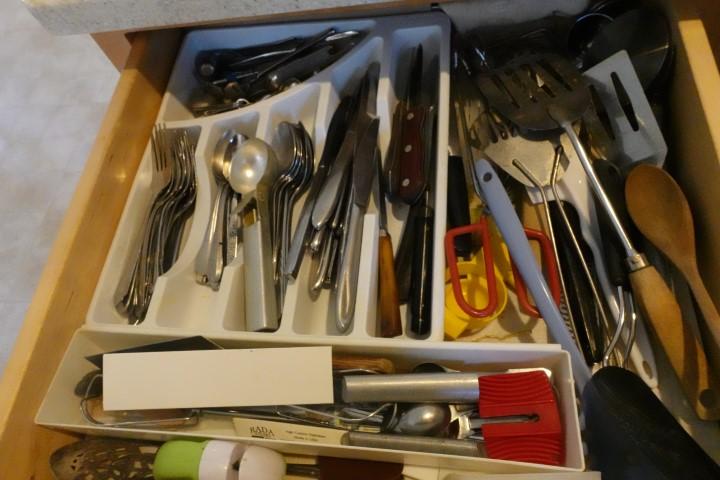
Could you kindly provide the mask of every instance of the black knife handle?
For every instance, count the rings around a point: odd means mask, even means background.
[[[470,224],[469,200],[464,167],[462,157],[452,155],[448,157],[448,185],[447,208],[447,224],[448,230]],[[473,243],[472,234],[465,234],[455,237],[454,244],[456,255],[460,257],[467,257],[471,255],[473,251]]]
[[[630,289],[628,273],[625,264],[625,253],[605,209],[596,201],[596,211],[601,237],[604,258],[609,280],[613,286],[620,286]],[[603,160],[594,162],[594,168],[600,182],[609,198],[623,225],[628,229],[632,225],[624,201],[624,179],[619,169],[612,163]]]
[[[406,304],[409,299],[411,286],[412,266],[412,254],[417,236],[415,230],[416,223],[413,219],[417,216],[415,213],[420,205],[416,204],[410,208],[400,240],[395,258],[395,275],[397,280],[399,301],[401,305]]]
[[[415,224],[414,229],[418,243],[413,246],[411,278],[411,284],[408,309],[410,331],[419,336],[427,335],[431,329],[432,293],[432,278],[433,234],[434,212],[430,206],[423,204],[416,215],[411,219]]]

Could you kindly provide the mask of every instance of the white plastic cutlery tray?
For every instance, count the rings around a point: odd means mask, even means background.
[[[194,217],[186,226],[184,243],[179,258],[172,268],[158,279],[145,321],[133,326],[114,308],[119,280],[128,263],[132,262],[131,241],[142,229],[146,211],[151,201],[149,188],[153,175],[151,152],[148,148],[140,166],[87,316],[87,324],[101,330],[178,334],[201,334],[215,338],[292,337],[305,334],[317,340],[341,342],[351,338],[362,339],[379,338],[376,322],[378,223],[374,197],[365,216],[354,323],[344,335],[337,330],[329,290],[323,290],[315,301],[309,294],[310,257],[306,252],[298,277],[288,285],[280,327],[275,333],[259,333],[246,331],[243,288],[245,280],[241,255],[225,268],[219,290],[215,291],[196,282],[194,266],[211,212],[217,185],[211,169],[212,153],[222,133],[231,127],[249,137],[257,137],[271,144],[278,125],[281,121],[301,122],[313,139],[316,165],[322,153],[328,126],[341,97],[373,61],[381,64],[377,98],[377,114],[380,120],[379,147],[384,160],[390,144],[392,116],[400,94],[394,91],[398,76],[405,82],[407,66],[397,60],[422,42],[426,65],[439,65],[437,91],[437,157],[434,190],[435,203],[433,299],[431,331],[423,340],[443,341],[444,251],[447,141],[449,98],[450,23],[443,14],[427,14],[362,20],[308,23],[198,30],[186,36],[171,77],[157,120],[168,128],[198,128],[200,135],[196,154],[197,196]],[[276,41],[295,36],[311,36],[332,27],[338,31],[357,30],[366,34],[360,43],[333,64],[313,77],[276,95],[243,108],[207,117],[195,118],[185,105],[196,82],[191,71],[198,51],[219,48],[237,48]],[[388,205],[388,228],[397,248],[408,209]],[[294,206],[293,222],[297,221],[305,195]],[[405,324],[402,338],[408,338]]]
[[[86,327],[75,333],[36,417],[36,422],[43,425],[97,435],[163,440],[174,438],[214,438],[241,441],[266,446],[286,453],[310,455],[324,455],[385,461],[400,462],[410,465],[451,468],[489,473],[515,473],[581,471],[584,467],[584,457],[580,434],[575,393],[568,354],[555,345],[509,344],[475,344],[456,342],[418,342],[407,339],[381,343],[371,339],[355,339],[333,347],[333,352],[386,358],[392,361],[398,371],[408,371],[420,363],[434,362],[450,368],[472,372],[501,372],[511,368],[542,368],[550,370],[559,405],[564,434],[565,460],[561,467],[491,459],[386,450],[305,442],[271,440],[241,437],[235,432],[231,418],[201,414],[199,423],[194,426],[165,429],[146,427],[133,429],[110,427],[90,424],[83,418],[79,406],[80,399],[74,392],[76,385],[83,376],[96,368],[86,360],[86,356],[172,339],[162,335],[150,335],[139,329],[122,333],[93,331]],[[240,340],[222,340],[217,343],[224,348],[249,348],[298,346],[298,342],[289,343],[278,341],[268,342],[262,336]],[[232,369],[228,367],[228,381],[232,381]],[[303,335],[302,340],[308,341],[309,337]]]
[[[194,216],[187,224],[179,258],[170,270],[158,279],[145,320],[134,326],[115,307],[119,281],[132,255],[132,240],[140,233],[151,201],[150,186],[153,178],[152,157],[149,145],[138,170],[83,327],[74,336],[37,415],[38,424],[86,433],[158,440],[181,437],[209,437],[239,440],[229,418],[202,417],[198,426],[172,430],[115,428],[90,424],[82,416],[74,388],[83,375],[93,369],[85,356],[172,338],[202,335],[227,348],[332,345],[336,352],[390,358],[401,371],[423,362],[437,362],[452,368],[474,371],[501,371],[511,368],[549,368],[558,397],[565,435],[565,462],[559,467],[489,459],[256,439],[241,439],[289,453],[336,456],[403,462],[409,465],[439,466],[493,473],[519,473],[582,470],[584,465],[573,379],[567,354],[556,345],[521,343],[444,343],[445,279],[444,238],[446,227],[447,164],[450,94],[450,23],[443,14],[432,13],[370,19],[199,30],[188,33],[181,48],[157,120],[168,128],[191,128],[200,131],[196,154],[197,196]],[[311,299],[308,285],[310,258],[306,252],[297,279],[288,285],[279,329],[274,332],[253,332],[246,329],[244,290],[245,279],[241,253],[224,271],[218,291],[196,282],[195,261],[202,244],[217,187],[211,168],[212,155],[219,138],[228,129],[272,143],[279,122],[302,122],[313,140],[316,165],[322,153],[330,120],[341,98],[373,61],[381,63],[376,108],[380,121],[379,148],[384,162],[389,149],[393,112],[402,94],[394,89],[408,80],[408,52],[421,42],[423,46],[425,66],[438,65],[435,177],[434,182],[433,292],[431,332],[423,338],[409,336],[405,307],[401,307],[404,335],[390,339],[380,337],[376,318],[379,223],[374,194],[364,220],[357,298],[353,325],[345,335],[337,330],[329,291],[324,289],[316,300]],[[338,61],[309,79],[277,95],[243,108],[207,117],[195,118],[185,105],[196,82],[192,74],[194,58],[200,50],[243,47],[319,33],[331,27],[339,31],[351,29],[366,32],[362,41]],[[397,252],[408,208],[388,205],[388,229]],[[304,197],[294,205],[293,222],[299,217]],[[233,377],[229,365],[228,382]]]

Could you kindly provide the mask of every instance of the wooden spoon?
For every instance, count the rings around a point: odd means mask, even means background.
[[[638,228],[682,273],[690,285],[710,330],[714,350],[720,343],[720,317],[702,281],[697,266],[693,220],[688,203],[681,189],[669,174],[655,166],[643,164],[633,168],[626,181],[625,193],[629,214]],[[720,397],[716,377],[709,371],[705,354],[700,343],[689,325],[681,320],[679,325],[664,325],[660,327],[664,332],[658,331],[658,324],[653,326],[667,354],[687,393],[687,382],[692,382],[699,393],[695,411],[704,419],[719,418],[709,413],[720,411]],[[680,315],[676,301],[671,305],[659,298],[648,307],[665,313],[668,322],[678,323],[671,318]],[[659,288],[667,288],[658,274],[654,271],[655,278],[648,285],[654,283]],[[701,406],[708,410],[701,415]],[[632,273],[642,274],[647,269]]]

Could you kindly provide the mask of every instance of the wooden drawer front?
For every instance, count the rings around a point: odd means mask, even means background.
[[[70,206],[53,247],[0,386],[0,479],[52,479],[48,461],[51,452],[73,438],[68,435],[34,426],[34,417],[56,368],[75,330],[84,322],[91,298],[142,154],[146,146],[174,60],[181,36],[177,30],[164,32],[137,34],[133,41],[133,50],[126,68],[122,74]]]

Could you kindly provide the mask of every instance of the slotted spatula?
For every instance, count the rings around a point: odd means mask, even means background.
[[[153,479],[153,462],[159,445],[153,443],[116,439],[91,437],[65,446],[55,451],[51,456],[49,460],[52,472],[57,480],[92,480]]]

